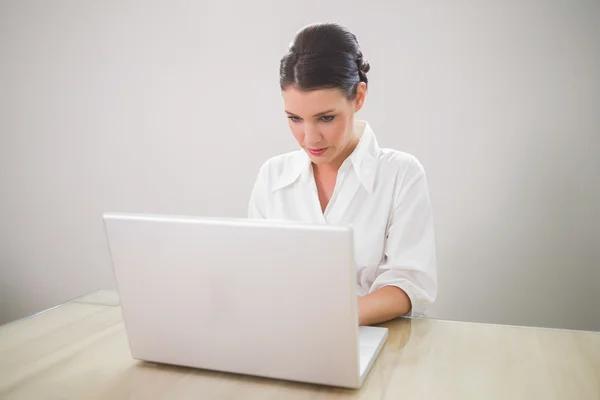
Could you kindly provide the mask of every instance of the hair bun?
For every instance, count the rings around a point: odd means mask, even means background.
[[[367,73],[369,72],[370,68],[370,64],[363,58],[362,54],[360,54],[356,61],[358,68],[358,73],[360,81],[363,82],[368,83]]]
[[[360,71],[364,73],[365,74],[369,72],[370,70],[370,64],[365,60],[361,58],[358,61]]]

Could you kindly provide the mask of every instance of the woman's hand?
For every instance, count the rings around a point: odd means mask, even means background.
[[[385,286],[373,292],[358,298],[358,309],[359,325],[372,325],[380,323],[405,315],[411,311],[411,301],[407,294],[401,289],[395,286]]]

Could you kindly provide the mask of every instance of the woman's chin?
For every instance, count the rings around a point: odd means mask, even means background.
[[[309,153],[309,158],[313,164],[318,165],[323,165],[330,164],[332,160],[331,161],[330,157],[317,156],[311,155]]]

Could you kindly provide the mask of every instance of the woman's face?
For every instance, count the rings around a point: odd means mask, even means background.
[[[357,94],[354,100],[349,100],[340,89],[325,89],[310,91],[302,91],[293,86],[286,88],[282,93],[286,112],[291,130],[298,144],[305,150],[312,162],[318,165],[332,164],[338,167],[354,148],[358,139],[354,132],[354,114],[363,106],[366,93],[366,85],[361,82],[357,90]]]

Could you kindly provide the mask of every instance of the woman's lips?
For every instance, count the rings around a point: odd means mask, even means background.
[[[309,148],[306,150],[308,150],[310,154],[317,156],[324,154],[327,150],[328,148],[313,149]]]

